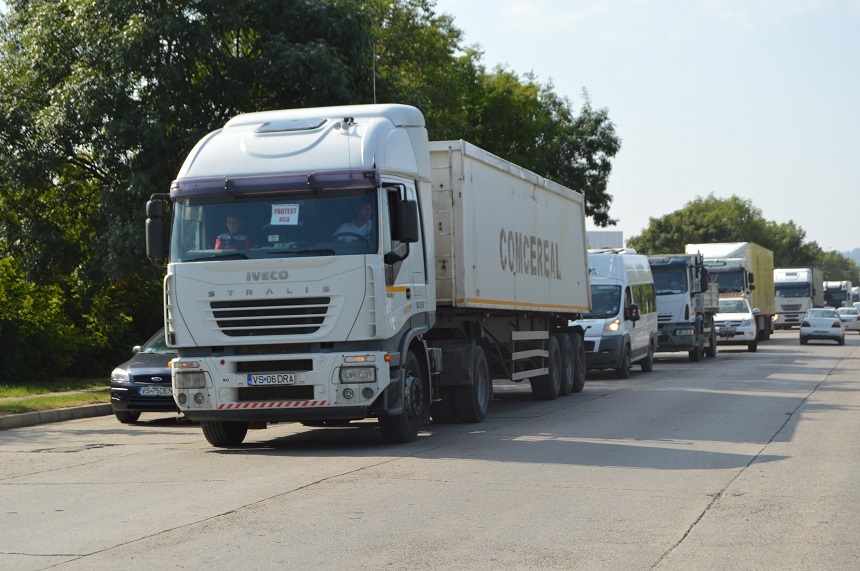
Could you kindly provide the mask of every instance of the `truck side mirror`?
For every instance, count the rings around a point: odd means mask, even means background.
[[[147,219],[145,227],[146,229],[146,251],[149,258],[158,260],[163,259],[164,255],[163,240],[163,226],[162,222],[163,210],[163,204],[161,200],[156,199],[147,201],[146,206]]]
[[[640,307],[636,304],[632,304],[626,307],[624,311],[624,318],[629,321],[634,322],[638,321],[641,317],[640,312]]]
[[[748,272],[748,280],[750,284],[754,284],[755,282],[754,273],[752,272]]]
[[[420,231],[417,201],[412,200],[405,200],[398,203],[396,212],[397,220],[393,234],[393,238],[398,241],[410,243],[418,242],[420,235]]]

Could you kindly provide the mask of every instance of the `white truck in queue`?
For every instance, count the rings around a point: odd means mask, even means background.
[[[774,329],[787,329],[800,326],[803,317],[810,308],[817,308],[824,307],[824,286],[823,273],[819,268],[811,267],[799,267],[795,268],[775,268],[774,273],[774,281],[776,304],[776,317],[774,321]]]
[[[638,362],[643,372],[653,371],[654,355],[657,350],[658,322],[654,283],[647,257],[626,249],[592,249],[587,252],[590,275],[592,308],[577,325],[581,326],[585,332],[586,361],[587,369],[614,369],[616,378],[629,378],[632,364]]]
[[[853,303],[851,294],[852,288],[852,281],[824,281],[824,302],[825,306],[837,308],[842,307],[852,307]]]
[[[152,259],[168,258],[164,289],[166,339],[179,355],[173,362],[173,396],[184,415],[199,423],[212,446],[239,446],[250,428],[265,428],[268,423],[296,421],[315,426],[340,425],[356,420],[375,417],[387,442],[412,442],[425,422],[479,422],[485,417],[496,380],[528,381],[536,398],[551,399],[584,389],[585,364],[582,328],[572,323],[590,308],[583,196],[463,141],[428,142],[422,112],[404,105],[363,105],[250,113],[237,116],[195,145],[167,194],[155,194],[147,204],[147,252]],[[163,218],[171,217],[169,254],[163,249]]]
[[[703,356],[715,357],[717,353],[717,338],[714,317],[719,308],[719,294],[716,282],[711,282],[701,253],[683,254],[649,255],[648,259],[655,283],[659,329],[658,352],[687,351],[690,361],[700,361]]]
[[[744,299],[752,312],[756,333],[756,342],[770,339],[775,313],[774,264],[772,251],[752,242],[736,242],[730,243],[686,244],[685,253],[702,253],[711,280],[717,281],[720,299]],[[740,313],[721,309],[718,313]],[[724,331],[722,341],[729,341]]]

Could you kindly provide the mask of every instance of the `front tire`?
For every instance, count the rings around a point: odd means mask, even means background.
[[[623,379],[629,378],[631,373],[631,367],[629,351],[627,344],[623,345],[621,363],[620,367],[615,369],[615,374],[616,378]]]
[[[247,433],[249,423],[240,421],[201,421],[201,426],[205,437],[210,444],[215,447],[232,447],[240,445],[243,441]]]
[[[139,419],[141,412],[122,411],[116,410],[114,412],[115,416],[120,423],[127,424],[135,423]]]
[[[709,358],[715,358],[718,351],[717,346],[717,342],[716,329],[712,323],[709,337],[708,346],[705,350],[705,355]]]
[[[756,352],[757,350],[758,342],[757,340],[748,344],[748,351],[751,352]]]
[[[426,407],[423,375],[418,359],[414,352],[409,350],[404,364],[405,372],[404,379],[403,410],[399,414],[379,417],[379,423],[384,441],[391,443],[407,443],[415,440],[420,430],[425,406]]]
[[[646,356],[640,363],[641,370],[644,372],[649,372],[653,371],[654,363],[654,356],[655,348],[654,344],[649,344],[648,352]]]

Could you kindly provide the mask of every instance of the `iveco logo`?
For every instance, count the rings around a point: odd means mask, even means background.
[[[270,271],[256,271],[246,272],[246,281],[252,282],[261,281],[271,281],[284,280],[288,279],[288,271],[284,270],[272,270]]]

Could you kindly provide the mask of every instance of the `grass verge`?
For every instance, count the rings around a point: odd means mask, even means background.
[[[109,385],[108,380],[102,377],[95,378],[63,378],[50,381],[25,383],[19,384],[0,384],[0,398],[24,398],[34,396],[67,391],[81,390],[103,388]]]
[[[6,415],[40,411],[94,404],[105,404],[110,402],[110,389],[103,389],[77,393],[54,395],[33,396],[0,401],[0,416]]]

